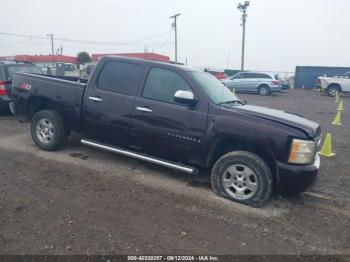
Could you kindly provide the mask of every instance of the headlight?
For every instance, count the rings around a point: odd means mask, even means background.
[[[288,162],[290,163],[299,164],[309,164],[313,163],[314,158],[316,149],[316,145],[314,141],[301,140],[297,139],[293,139],[291,146]]]

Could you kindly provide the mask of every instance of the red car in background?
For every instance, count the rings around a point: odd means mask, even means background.
[[[217,71],[208,71],[208,73],[212,74],[214,76],[219,80],[221,80],[225,79],[229,77],[226,73]]]

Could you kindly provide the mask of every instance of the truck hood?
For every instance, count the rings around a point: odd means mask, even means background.
[[[298,115],[280,110],[272,109],[264,107],[250,105],[246,105],[242,106],[235,106],[233,110],[241,112],[261,118],[279,123],[285,125],[296,128],[303,131],[311,138],[313,138],[318,135],[319,128],[319,124],[315,122]]]

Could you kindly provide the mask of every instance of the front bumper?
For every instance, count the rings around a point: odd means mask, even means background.
[[[289,194],[300,193],[305,191],[314,184],[317,178],[318,171],[320,167],[320,159],[319,155],[317,155],[313,164],[311,165],[294,165],[278,162],[277,166],[278,170],[278,188],[280,194]]]

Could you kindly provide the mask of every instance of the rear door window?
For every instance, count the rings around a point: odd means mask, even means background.
[[[120,62],[116,62],[107,62],[104,66],[98,78],[98,82],[97,84],[98,88],[106,91],[128,95],[134,95],[137,88],[141,74],[141,69],[140,65],[131,63]]]
[[[261,73],[246,73],[247,77],[246,75],[246,78],[255,79],[270,79],[271,77],[269,75]]]
[[[148,75],[143,92],[143,97],[150,99],[164,102],[169,103],[174,103],[174,97],[175,93],[179,90],[188,91],[192,91],[190,87],[187,83],[182,76],[170,70],[159,68],[152,68]]]
[[[246,73],[245,76],[245,78],[251,79],[258,78],[258,74],[254,73]]]
[[[271,75],[259,73],[258,75],[259,77],[257,78],[270,79],[273,77],[269,76]]]

